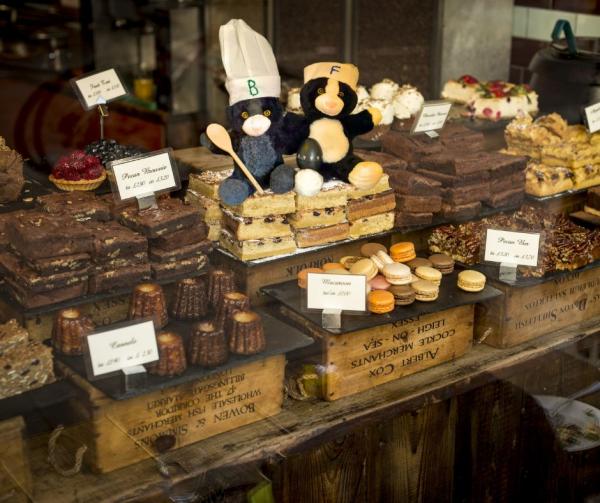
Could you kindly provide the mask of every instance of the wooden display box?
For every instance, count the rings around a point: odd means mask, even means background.
[[[113,400],[63,363],[58,362],[59,371],[79,388],[81,395],[69,404],[80,422],[68,430],[67,434],[89,447],[83,460],[96,472],[104,473],[129,465],[158,454],[157,447],[178,448],[263,419],[279,413],[282,408],[285,355],[279,354],[212,374],[206,377],[124,400]]]
[[[0,443],[2,446],[2,454],[0,454],[0,501],[13,502],[29,502],[32,494],[32,480],[26,448],[23,438],[23,433],[25,426],[22,416],[18,416],[0,422]]]
[[[323,394],[325,399],[331,401],[370,389],[381,384],[409,375],[457,358],[466,353],[472,346],[474,318],[474,305],[470,304],[448,309],[362,330],[337,335],[323,329],[292,310],[282,306],[281,313],[321,342],[322,364],[328,368],[327,378],[323,380],[324,385]]]
[[[494,281],[488,273],[489,282],[495,287],[503,292],[504,296],[487,301],[477,306],[475,317],[475,331],[477,339],[495,347],[504,348],[513,346],[568,326],[574,323],[578,323],[600,315],[600,268],[593,267],[583,270],[559,274],[545,281],[527,286],[511,286],[499,281]]]
[[[267,301],[260,291],[261,287],[296,279],[301,269],[319,267],[328,262],[338,262],[343,256],[360,255],[360,247],[367,242],[379,242],[389,247],[391,231],[374,237],[366,238],[323,246],[311,251],[303,251],[290,255],[246,262],[241,261],[230,254],[219,249],[214,250],[211,259],[211,264],[234,270],[239,288],[249,296],[252,305],[262,305]]]

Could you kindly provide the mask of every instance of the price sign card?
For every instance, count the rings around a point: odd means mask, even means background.
[[[594,133],[600,130],[600,102],[595,104],[584,108],[585,120],[589,132]]]
[[[524,233],[492,229],[487,229],[484,261],[508,264],[531,266],[537,266],[540,237],[540,233]]]
[[[90,74],[71,80],[71,83],[81,104],[85,110],[89,110],[99,105],[105,104],[125,96],[128,92],[122,82],[115,69],[106,70]]]
[[[180,180],[176,164],[173,158],[171,147],[147,154],[122,159],[108,163],[109,177],[115,198],[120,201],[124,201],[176,190],[180,188]]]
[[[452,106],[452,102],[442,101],[429,101],[424,104],[414,122],[411,130],[411,134],[422,133],[426,133],[437,130],[441,130],[444,126]]]
[[[310,309],[318,309],[322,310],[329,309],[348,311],[366,311],[366,277],[361,275],[344,275],[313,273],[309,273],[307,277],[307,307]]]
[[[153,320],[149,320],[91,334],[87,338],[88,353],[86,357],[89,377],[94,378],[146,363],[156,361],[159,357]]]

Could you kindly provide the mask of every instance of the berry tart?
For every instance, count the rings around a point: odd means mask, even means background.
[[[92,155],[88,155],[82,151],[76,151],[71,154],[60,158],[54,167],[49,177],[50,181],[60,189],[66,191],[89,191],[94,190],[99,187],[106,178],[106,172],[98,158]]]

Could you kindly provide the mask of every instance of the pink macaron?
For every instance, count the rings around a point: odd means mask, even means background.
[[[390,284],[383,275],[376,275],[373,279],[368,282],[373,290],[385,290],[389,289],[391,285]]]

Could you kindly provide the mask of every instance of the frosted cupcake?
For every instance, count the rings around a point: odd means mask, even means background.
[[[399,85],[395,82],[390,79],[386,78],[372,86],[370,92],[370,98],[378,100],[383,100],[391,102],[394,96],[399,90]]]
[[[367,104],[370,98],[369,93],[365,86],[359,85],[356,90],[357,98],[357,104],[355,108],[351,114],[355,114],[367,109]]]
[[[414,119],[420,110],[424,102],[424,96],[418,91],[416,87],[409,85],[403,85],[399,90],[392,101],[395,116],[392,128],[395,130],[404,131],[411,128]]]
[[[380,112],[382,117],[380,123],[374,127],[371,131],[363,135],[359,138],[370,141],[377,141],[387,132],[391,129],[391,126],[394,119],[394,108],[391,102],[381,99],[370,99],[366,104],[366,108],[376,108]]]
[[[300,114],[304,114],[301,106],[300,93],[300,87],[295,87],[289,89],[287,98],[286,111],[295,113]]]

